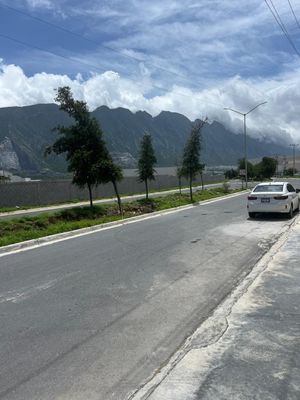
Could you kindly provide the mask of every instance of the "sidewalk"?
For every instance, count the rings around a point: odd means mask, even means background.
[[[133,397],[135,399],[166,400],[300,400],[300,216],[294,222],[292,227],[260,262],[242,284],[215,312],[186,343],[184,347],[157,376]]]

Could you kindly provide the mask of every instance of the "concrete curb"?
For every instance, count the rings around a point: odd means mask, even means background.
[[[76,230],[64,232],[35,239],[33,239],[5,246],[0,247],[0,257],[13,253],[19,252],[54,243],[90,234],[97,233],[97,232],[122,226],[133,223],[169,214],[186,210],[195,207],[226,199],[240,196],[246,193],[246,191],[218,197],[196,203],[178,207],[171,208],[164,210],[129,218],[119,220]]]

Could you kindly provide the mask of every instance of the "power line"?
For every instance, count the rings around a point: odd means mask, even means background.
[[[18,13],[39,22],[57,29],[61,31],[72,35],[78,38],[80,38],[92,44],[99,46],[116,53],[126,58],[133,60],[137,62],[144,62],[150,66],[163,71],[177,76],[183,79],[190,81],[187,77],[176,72],[160,66],[158,66],[148,61],[142,60],[137,57],[131,56],[133,55],[126,54],[119,50],[89,38],[85,36],[56,24],[35,16],[31,14],[11,6],[0,4],[0,7],[8,9],[16,13]]]
[[[88,38],[85,36],[71,30],[65,28],[59,25],[48,21],[39,17],[37,17],[29,13],[14,7],[6,5],[0,4],[0,7],[8,9],[16,13],[18,13],[27,17],[54,28],[61,30],[61,31],[82,39],[88,42],[104,48],[120,55],[129,59],[133,60],[137,62],[144,62],[148,65],[173,75],[177,76],[182,79],[191,84],[191,83],[196,84],[193,80],[193,82],[187,77],[174,71],[172,71],[166,68],[158,66],[148,61],[142,60],[138,58],[124,53],[112,47],[103,44],[95,40]],[[266,95],[256,88],[254,89],[262,95]],[[160,90],[164,90],[161,87]],[[223,109],[223,105],[219,105],[222,107]],[[189,97],[191,96],[185,95]]]
[[[267,0],[264,0],[266,4],[271,12],[275,20],[283,32],[287,39],[290,43],[297,55],[300,57],[300,54],[294,43],[291,38],[283,22],[282,21],[276,8],[271,0],[270,1],[274,9],[274,12]]]
[[[0,4],[0,7],[5,8],[14,12],[20,14],[44,24],[49,26],[55,28],[91,43],[109,50],[129,59],[131,59],[137,62],[144,62],[150,66],[168,73],[179,77],[187,82],[196,84],[185,76],[176,72],[163,67],[158,66],[152,63],[124,53],[112,47],[103,44],[95,40],[88,38],[85,36],[56,24],[35,16],[29,13],[14,7],[2,4]],[[50,53],[62,58],[69,59],[74,62],[78,62],[99,69],[99,67],[91,64],[80,61],[78,61],[44,49],[42,49],[36,46],[30,46],[42,51]],[[23,42],[10,38],[7,36],[1,35],[7,39],[16,41],[27,46],[30,44]],[[158,86],[153,86],[153,87],[167,92],[168,90]],[[264,95],[261,91],[256,88],[254,89],[262,95]],[[181,93],[182,96],[190,97],[191,96]],[[210,102],[206,102],[215,105],[217,104]],[[219,106],[224,107],[220,103]]]
[[[299,29],[300,27],[299,21],[295,13],[292,5],[290,1],[291,0],[288,0],[289,5],[293,15],[295,19],[296,23],[298,27]]]
[[[286,34],[286,35],[290,36],[287,30],[285,25],[280,16],[278,11],[273,2],[273,0],[269,0],[274,10],[279,22],[280,22],[280,23]]]
[[[276,14],[278,20],[281,26],[283,31],[284,31],[285,35],[290,42],[292,46],[298,55],[299,55],[298,49],[296,47],[291,37],[288,32],[286,27],[279,14],[272,0],[269,0]]]
[[[4,34],[0,32],[0,37],[2,37],[6,39],[22,45],[28,47],[44,52],[48,53],[57,57],[59,57],[75,63],[83,64],[83,65],[92,67],[94,69],[99,70],[105,73],[105,69],[101,69],[100,67],[90,63],[80,60],[76,60],[58,53],[52,51],[29,43],[12,37]]]
[[[72,57],[65,56],[56,52],[49,50],[43,48],[18,39],[12,37],[4,34],[0,32],[0,37],[2,37],[6,39],[22,45],[31,48],[59,57],[72,62],[75,63],[83,64],[83,65],[91,67],[97,71],[101,70],[99,71],[105,72],[106,70],[94,64],[84,62],[84,61],[71,58]],[[190,95],[177,91],[175,94],[189,98],[197,99],[201,100],[203,99],[196,95]],[[169,94],[170,90],[165,88],[164,87],[152,84],[152,87]],[[224,106],[220,103],[216,103],[208,101],[205,103],[224,108],[222,107]]]

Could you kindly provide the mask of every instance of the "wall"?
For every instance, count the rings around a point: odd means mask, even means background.
[[[47,181],[17,182],[0,184],[0,207],[33,206],[54,204],[79,200],[88,200],[88,192],[86,188],[82,190],[72,184],[70,180],[60,180],[56,181]],[[125,177],[119,184],[119,190],[121,195],[140,193],[144,193],[145,188],[143,184],[138,182],[136,177]],[[158,190],[178,187],[178,181],[175,176],[161,175],[156,177],[155,181],[151,181],[149,185],[149,190]],[[105,197],[115,197],[113,188],[111,184],[105,185],[100,185],[94,189],[94,198]],[[224,179],[223,175],[213,175],[215,176],[204,175],[204,183],[220,181]],[[201,185],[200,177],[194,182]],[[187,182],[183,180],[182,185],[187,186]]]

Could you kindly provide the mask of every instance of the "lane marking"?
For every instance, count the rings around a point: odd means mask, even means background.
[[[0,294],[0,304],[6,302],[11,302],[16,304],[21,302],[37,294],[42,291],[46,290],[52,287],[57,283],[58,279],[54,279],[54,280],[49,281],[39,285],[31,288],[21,289],[21,291],[9,291],[5,293]]]
[[[145,221],[149,219],[152,219],[179,212],[189,210],[195,208],[195,205],[187,205],[172,209],[158,212],[154,215],[148,215],[134,219],[129,218],[110,226],[96,226],[98,225],[86,228],[82,228],[86,231],[77,232],[73,231],[64,232],[57,235],[60,235],[64,237],[52,238],[54,235],[44,237],[28,241],[28,246],[12,250],[7,249],[7,252],[0,254],[0,258],[3,257],[38,248],[61,242],[97,233],[104,231],[113,229],[121,227],[127,225]],[[236,197],[241,196],[247,194],[244,192],[240,192],[229,195],[211,200],[207,200],[199,203],[196,203],[196,207],[201,207]],[[19,246],[26,245],[26,241],[24,242],[17,243],[14,245]],[[31,245],[29,243],[33,241],[38,242]],[[2,247],[4,250],[6,246]],[[8,246],[14,246],[13,244]]]

